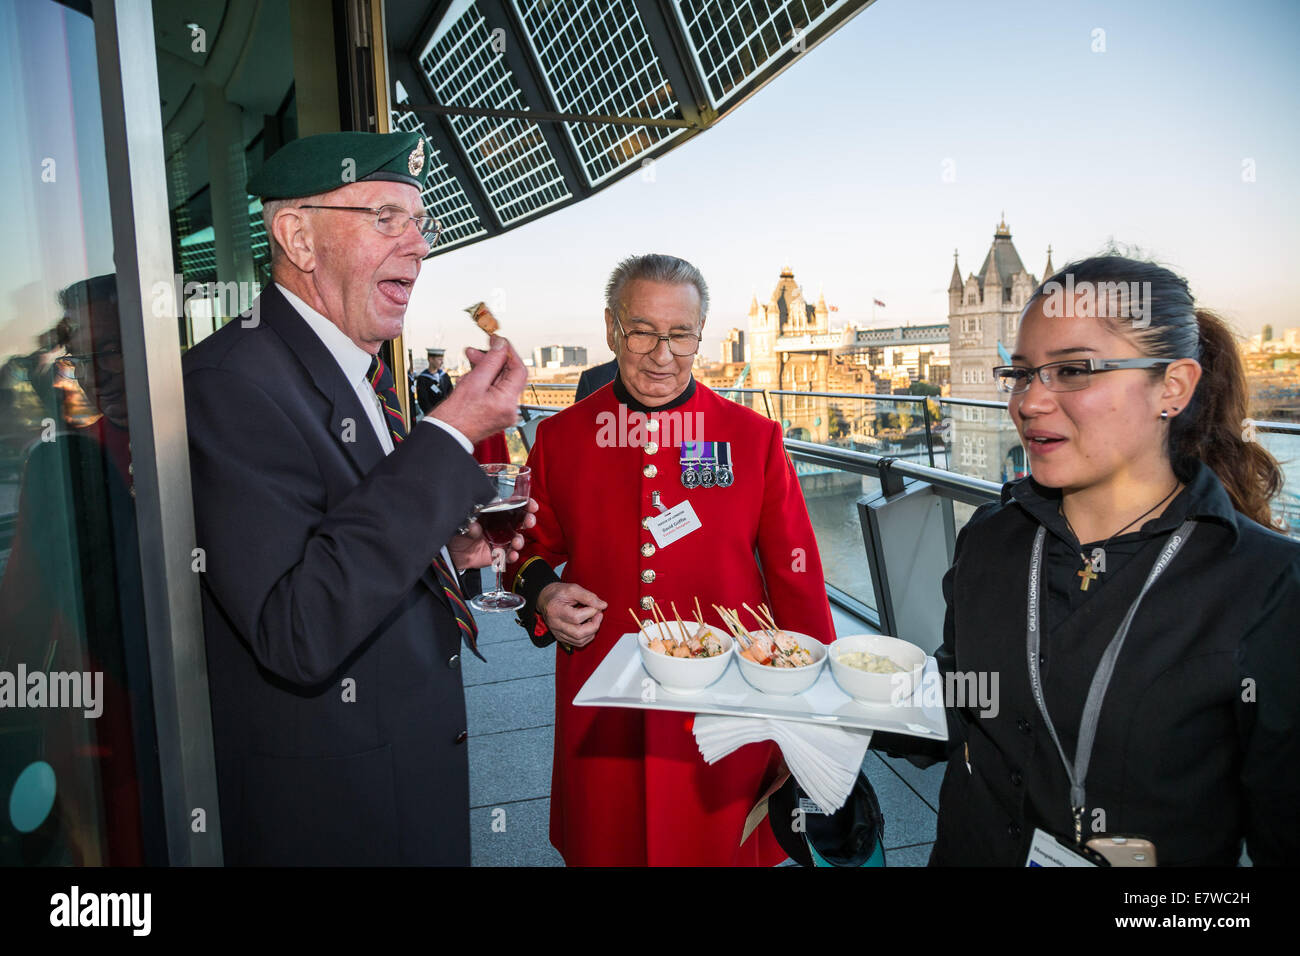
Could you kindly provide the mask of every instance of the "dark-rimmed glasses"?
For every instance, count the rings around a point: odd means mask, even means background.
[[[378,232],[391,237],[400,237],[406,229],[408,221],[414,221],[418,230],[425,238],[429,247],[433,248],[439,238],[442,228],[440,220],[431,216],[411,216],[408,210],[398,205],[387,204],[379,207],[339,206],[331,205],[304,205],[296,208],[364,212],[375,215],[374,227]]]
[[[636,330],[629,332],[623,328],[620,321],[615,321],[631,353],[638,354],[649,354],[657,349],[661,341],[667,341],[670,353],[680,357],[692,356],[698,352],[701,336],[695,333],[673,332],[666,334]]]
[[[1036,367],[1012,366],[993,367],[993,373],[999,392],[1016,394],[1027,391],[1035,374],[1050,391],[1060,392],[1080,390],[1089,386],[1093,374],[1124,369],[1147,369],[1171,365],[1174,360],[1157,358],[1097,359],[1089,358],[1055,362]]]

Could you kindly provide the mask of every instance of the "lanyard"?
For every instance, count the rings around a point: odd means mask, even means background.
[[[1076,844],[1082,846],[1082,818],[1085,805],[1085,781],[1092,751],[1102,703],[1113,674],[1115,663],[1137,610],[1148,591],[1195,529],[1195,521],[1188,519],[1171,535],[1140,591],[1103,654],[1092,678],[1081,719],[1074,763],[1068,761],[1047,710],[1042,691],[1039,664],[1043,544],[1046,532],[1045,527],[1039,526],[1034,542],[1028,581],[1027,650],[1031,690],[1043,720],[1056,746],[1070,782],[1070,801],[1073,812]]]

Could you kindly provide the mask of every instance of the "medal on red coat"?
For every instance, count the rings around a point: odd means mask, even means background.
[[[700,484],[702,488],[709,488],[714,486],[715,482],[715,462],[711,457],[706,459],[700,470]],[[711,448],[713,443],[706,443],[706,447]]]
[[[718,463],[715,474],[716,485],[720,488],[726,488],[734,484],[734,473],[731,466],[730,443],[718,443],[717,454]]]
[[[683,441],[681,448],[681,483],[686,488],[691,489],[701,485],[701,467],[703,463],[703,447],[705,443],[698,441]]]
[[[685,488],[696,488],[729,487],[734,481],[734,473],[730,466],[730,443],[698,441],[687,441],[682,443],[681,460],[681,482]]]

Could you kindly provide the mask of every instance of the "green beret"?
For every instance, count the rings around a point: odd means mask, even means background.
[[[422,190],[429,165],[430,148],[424,138],[416,132],[400,131],[386,134],[362,132],[340,132],[317,134],[292,141],[281,148],[247,182],[247,192],[267,200],[298,198],[328,192],[353,182],[378,180],[405,183]]]

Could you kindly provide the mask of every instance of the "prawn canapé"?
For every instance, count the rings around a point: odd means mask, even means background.
[[[759,624],[758,629],[752,631],[744,627],[737,611],[714,606],[732,632],[740,649],[739,656],[760,665],[778,668],[797,668],[814,664],[816,660],[810,651],[801,646],[797,640],[779,628],[766,605],[761,603],[756,610],[743,603],[743,606]]]
[[[645,636],[648,649],[656,653],[678,658],[711,658],[723,654],[726,648],[718,632],[704,623],[701,614],[693,625],[686,625],[678,614],[676,607],[671,605],[677,623],[673,624],[666,620],[656,606],[651,612],[658,620],[654,622],[646,621],[646,625],[658,623],[658,636],[653,636],[630,609],[639,631]]]

